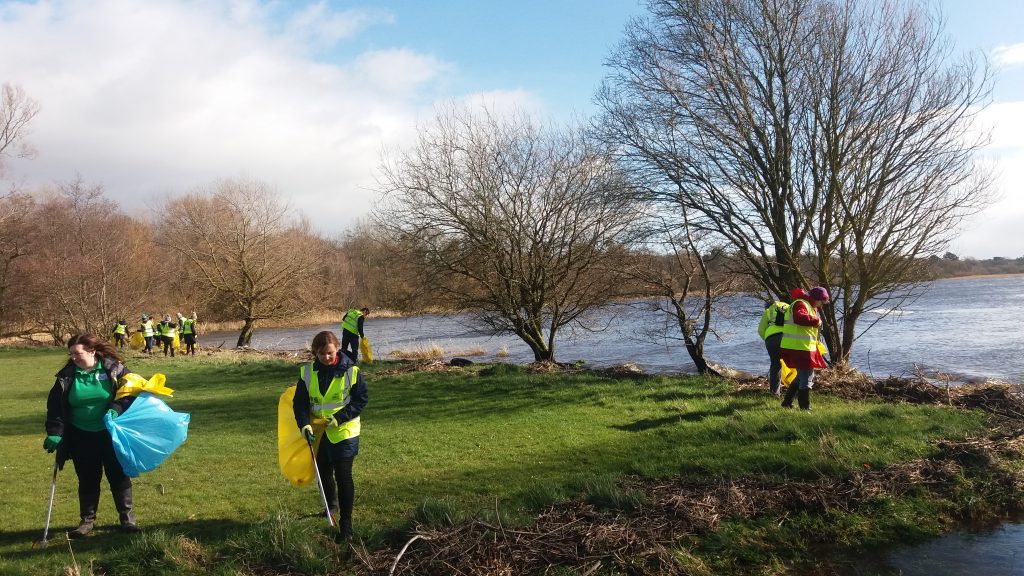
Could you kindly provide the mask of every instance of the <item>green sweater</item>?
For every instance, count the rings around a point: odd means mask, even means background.
[[[92,432],[100,431],[105,429],[103,418],[109,404],[113,398],[112,385],[101,366],[98,362],[94,369],[86,371],[76,368],[74,379],[68,397],[72,424],[79,429]]]

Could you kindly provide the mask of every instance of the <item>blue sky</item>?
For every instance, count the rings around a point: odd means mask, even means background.
[[[323,233],[336,234],[366,215],[375,203],[374,176],[381,150],[410,142],[417,123],[427,120],[436,104],[450,100],[522,107],[558,121],[594,111],[590,98],[605,72],[601,63],[619,39],[626,20],[645,11],[637,0],[397,1],[123,0],[0,2],[0,82],[19,84],[42,105],[30,139],[39,153],[33,160],[9,162],[5,184],[32,190],[81,175],[135,214],[154,210],[167,198],[206,187],[221,177],[257,178],[274,186]],[[1009,0],[941,1],[949,30],[960,50],[982,50],[999,69],[994,102],[982,119],[993,127],[993,145],[985,155],[996,165],[1000,202],[970,222],[951,249],[964,256],[1024,256],[1024,235],[1016,232],[1024,216],[1020,187],[1024,182],[1024,33],[1015,3]]]

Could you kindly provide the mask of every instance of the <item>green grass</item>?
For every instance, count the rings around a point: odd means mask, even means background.
[[[736,392],[728,383],[700,378],[616,379],[593,373],[538,375],[511,366],[476,367],[453,373],[417,372],[383,376],[374,373],[393,364],[383,363],[365,369],[371,400],[364,414],[360,453],[354,468],[357,495],[354,528],[371,549],[397,539],[396,532],[416,522],[437,526],[464,518],[501,516],[502,522],[524,524],[544,505],[579,496],[598,506],[627,510],[646,505],[645,494],[617,488],[614,480],[623,475],[657,478],[680,475],[695,479],[759,476],[771,481],[841,477],[867,465],[874,468],[935,453],[934,439],[957,439],[982,433],[987,423],[983,414],[939,407],[847,402],[812,393],[813,413],[784,410],[765,392]],[[128,367],[145,376],[162,371],[175,394],[168,404],[191,415],[188,441],[159,468],[135,480],[135,504],[143,535],[128,537],[115,531],[116,513],[106,488],[100,504],[98,535],[73,543],[75,558],[86,575],[90,566],[117,574],[231,574],[290,565],[296,573],[320,574],[346,561],[343,552],[328,539],[315,487],[292,488],[281,475],[276,460],[276,415],[278,395],[298,378],[297,364],[264,358],[224,356],[129,358]],[[62,532],[77,525],[76,479],[70,464],[59,476],[49,549],[30,550],[31,542],[42,535],[53,459],[41,449],[46,396],[65,357],[62,350],[8,350],[0,350],[0,434],[4,449],[0,470],[0,500],[5,508],[0,546],[0,573],[59,574],[72,560]],[[763,530],[756,522],[726,523],[717,535],[679,550],[680,562],[705,569],[718,541],[736,544]],[[868,541],[866,521],[853,514],[839,523],[846,537]]]

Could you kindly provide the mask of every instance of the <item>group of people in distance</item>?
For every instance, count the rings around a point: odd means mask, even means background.
[[[162,346],[164,356],[175,356],[175,335],[185,346],[185,354],[195,355],[196,347],[196,340],[198,335],[196,313],[194,312],[187,318],[180,313],[177,313],[177,321],[172,321],[170,314],[165,314],[162,321],[154,324],[153,319],[146,313],[142,313],[138,331],[142,337],[144,343],[141,352],[152,355],[155,343],[159,342]],[[118,350],[122,350],[129,345],[131,333],[125,320],[118,320],[112,330],[113,344]]]
[[[819,349],[819,332],[821,321],[818,311],[824,303],[830,302],[827,289],[819,286],[807,291],[802,288],[794,288],[790,293],[791,303],[779,301],[771,303],[762,315],[758,330],[759,336],[763,339],[770,358],[769,385],[771,393],[782,397],[782,363],[796,371],[796,377],[786,389],[781,405],[790,409],[795,396],[801,409],[810,410],[810,391],[813,385],[814,369],[827,367]]]
[[[68,458],[73,462],[77,478],[81,522],[67,534],[72,538],[86,536],[94,530],[100,497],[102,475],[106,475],[123,532],[139,531],[133,510],[132,481],[125,473],[115,454],[112,439],[104,421],[105,414],[115,419],[131,406],[135,396],[116,397],[128,369],[119,353],[128,335],[126,322],[119,321],[114,331],[117,347],[101,337],[91,334],[75,335],[68,340],[68,359],[57,375],[48,397],[43,446],[48,453],[56,452],[56,463],[60,468]],[[347,311],[340,328],[344,339],[350,343],[352,354],[347,353],[332,330],[316,333],[311,344],[312,360],[301,365],[292,408],[297,426],[311,446],[315,444],[321,423],[325,422],[315,457],[329,512],[339,528],[338,539],[346,540],[352,536],[352,513],[355,493],[351,467],[359,449],[360,415],[368,402],[367,386],[356,363],[364,321],[369,309]],[[147,314],[143,314],[140,329],[151,351],[153,337],[159,333],[167,351],[166,328],[154,327]],[[194,351],[195,314],[190,318],[179,317],[178,329],[182,330],[182,336],[190,335]],[[169,314],[160,324],[170,324]]]

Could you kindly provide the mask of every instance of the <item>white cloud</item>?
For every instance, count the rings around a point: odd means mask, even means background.
[[[992,59],[995,64],[1000,67],[1009,67],[1024,64],[1024,42],[1006,46],[999,46],[994,49],[991,54]]]
[[[351,39],[364,27],[388,21],[387,13],[330,10],[325,3],[312,3],[293,13],[282,14],[282,5],[240,0],[214,2],[99,0],[0,5],[0,81],[21,85],[41,106],[30,140],[39,152],[37,159],[10,163],[10,176],[31,186],[69,179],[79,172],[87,182],[104,184],[108,195],[130,210],[142,209],[164,195],[184,193],[222,178],[241,176],[263,180],[279,189],[324,232],[335,233],[368,211],[373,200],[369,191],[381,147],[410,138],[424,98],[418,96],[451,72],[452,65],[409,50],[375,50],[339,63],[315,58],[334,43]]]
[[[951,250],[958,254],[982,258],[989,258],[994,256],[1013,257],[1024,256],[1024,235],[1020,234],[1020,224],[1024,219],[1024,101],[994,102],[979,115],[978,123],[981,128],[988,130],[991,136],[991,143],[983,152],[984,162],[992,164],[994,180],[993,188],[996,198],[991,206],[968,221],[962,234],[951,246]]]

